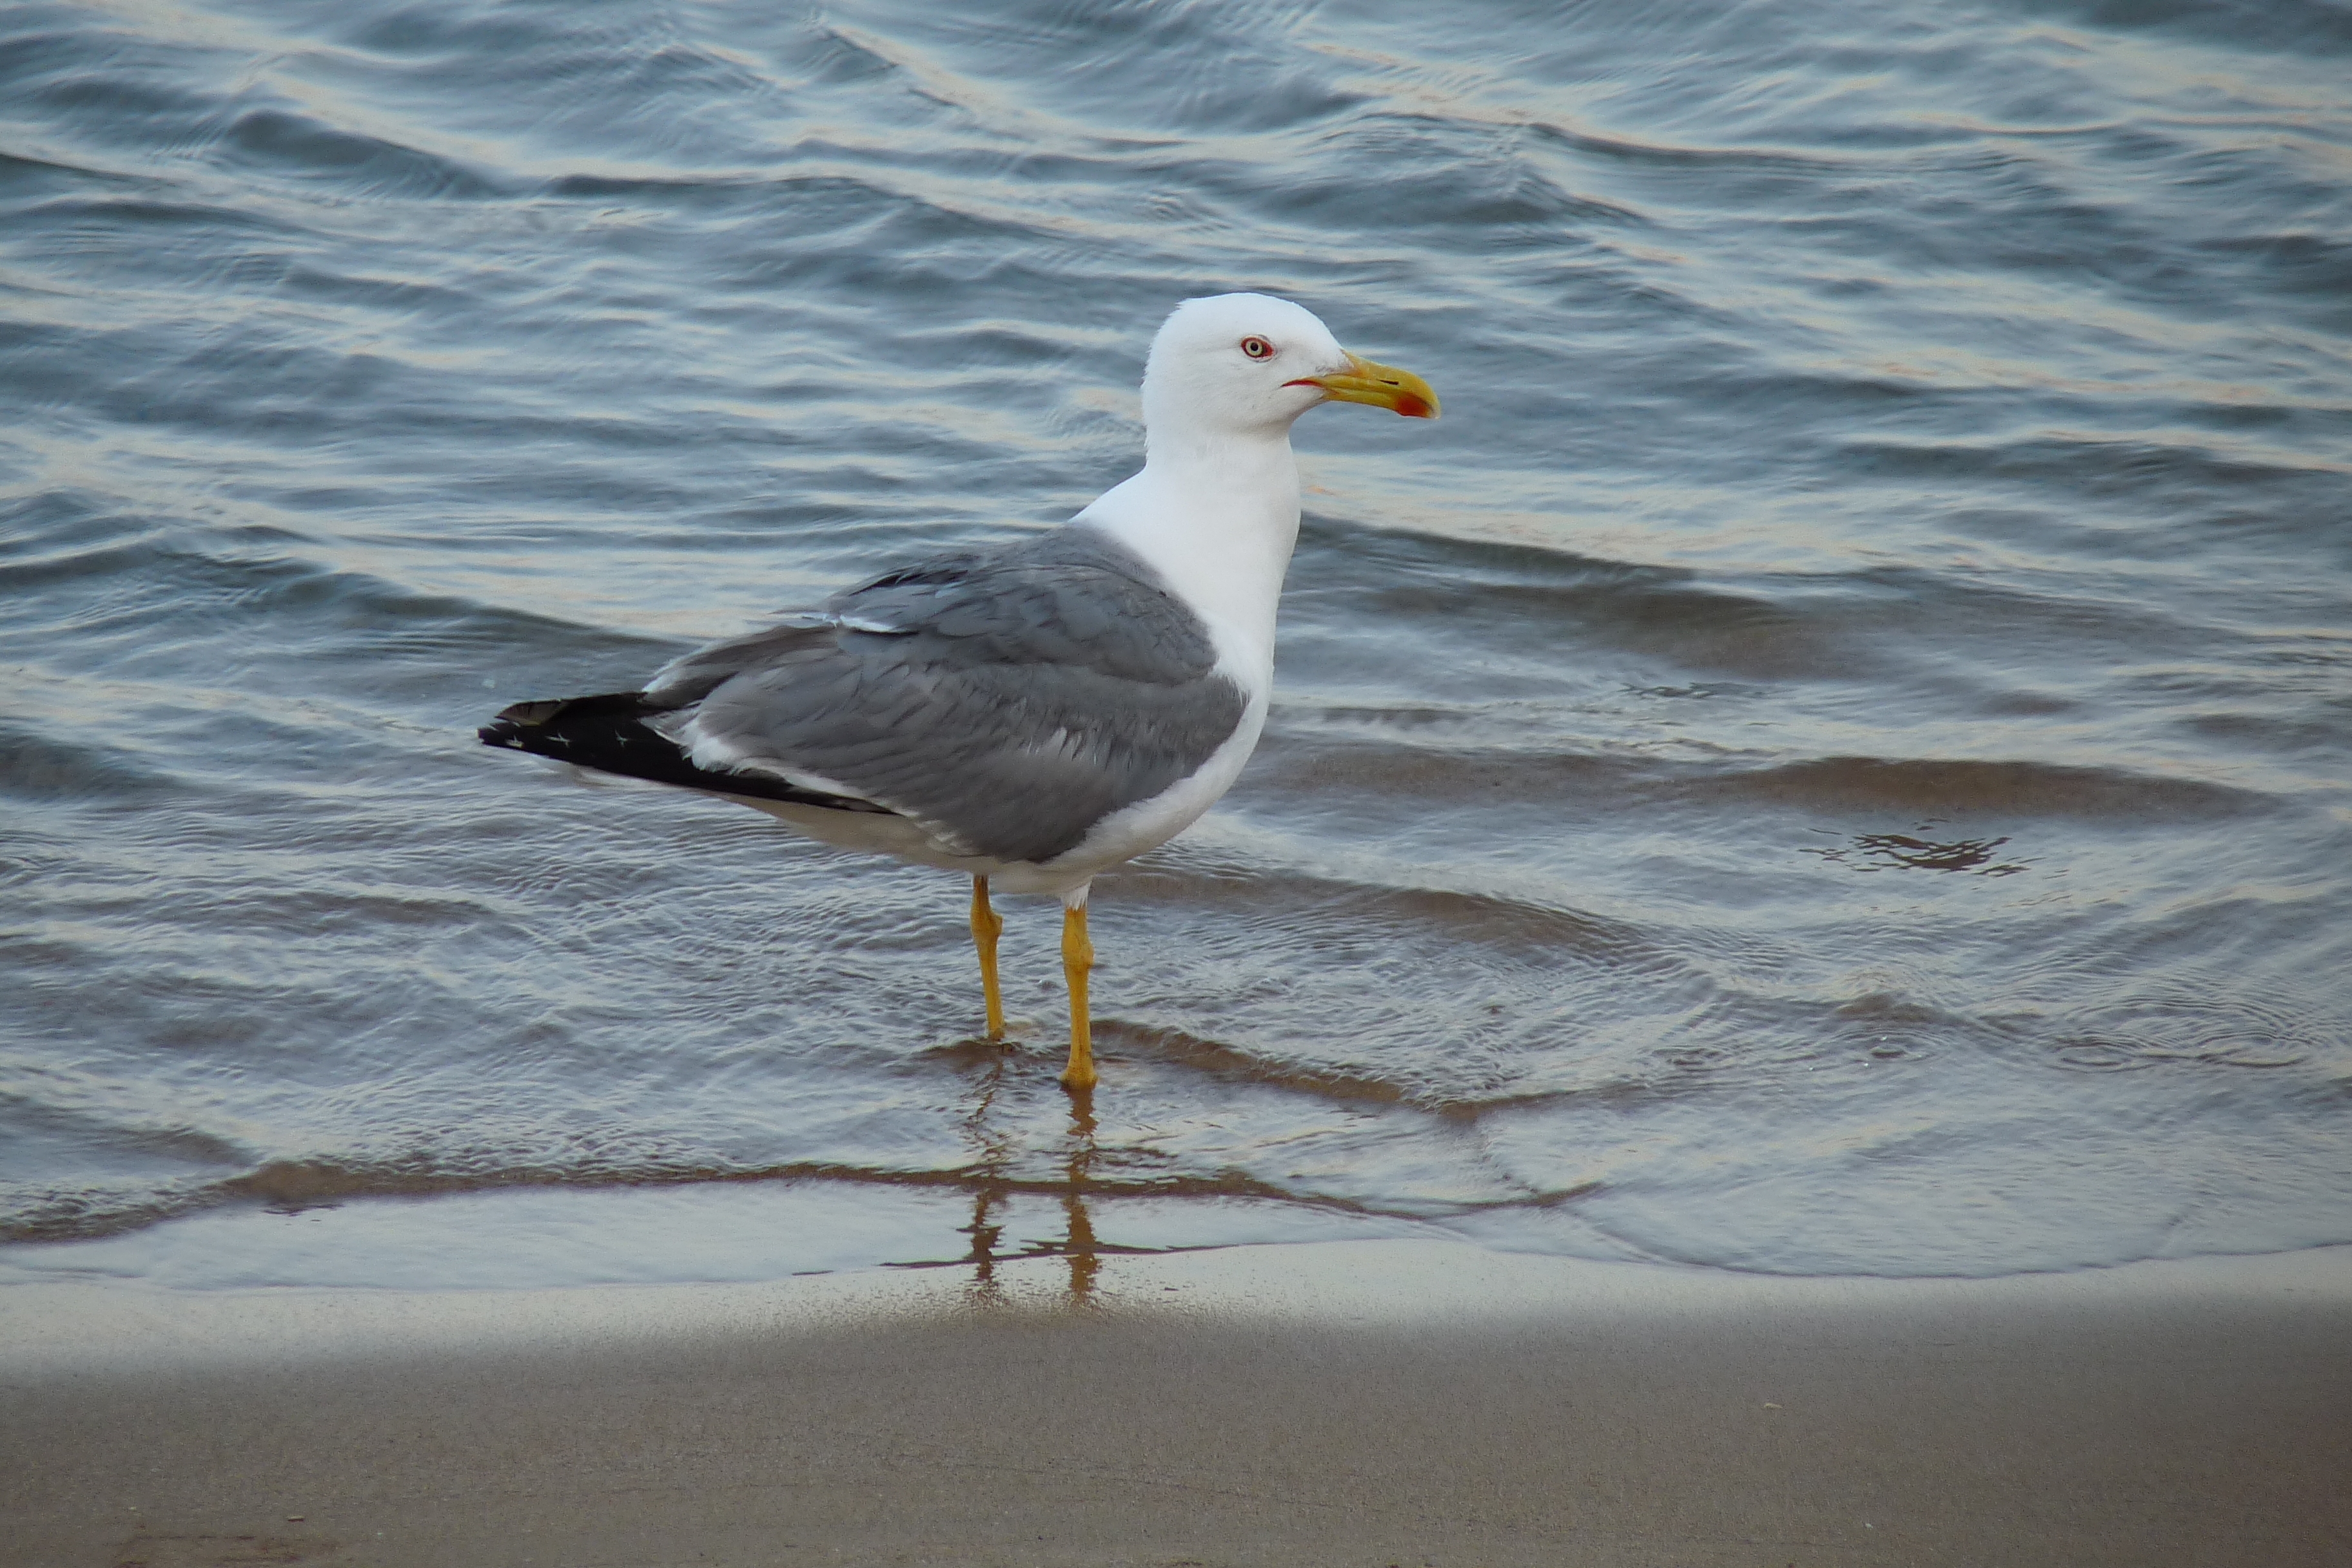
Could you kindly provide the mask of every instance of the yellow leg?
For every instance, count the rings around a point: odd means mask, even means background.
[[[1092,1058],[1087,978],[1095,960],[1088,936],[1085,906],[1066,907],[1063,954],[1071,1010],[1071,1047],[1068,1063],[1059,1081],[1072,1091],[1090,1090],[1097,1081]]]
[[[973,882],[971,923],[983,984],[987,1034],[990,1039],[1003,1038],[1004,1025],[997,963],[997,946],[1003,929],[1003,920],[994,914],[989,900],[987,879],[975,877]]]

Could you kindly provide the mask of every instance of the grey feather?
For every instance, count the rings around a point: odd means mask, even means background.
[[[1139,557],[1097,530],[1076,524],[992,552],[944,554],[835,595],[824,611],[698,650],[661,671],[646,695],[656,702],[695,705],[656,724],[681,744],[714,743],[730,753],[730,766],[756,773],[818,774],[915,819],[961,851],[1012,861],[1046,861],[1076,846],[1097,820],[1155,795],[1198,770],[1234,731],[1247,706],[1241,688],[1215,671],[1216,652],[1205,627]]]
[[[812,614],[789,616],[776,625],[703,647],[660,668],[648,683],[645,695],[650,702],[673,709],[698,702],[729,678],[772,657],[780,657],[805,645],[812,646],[826,638],[837,622],[829,615]]]

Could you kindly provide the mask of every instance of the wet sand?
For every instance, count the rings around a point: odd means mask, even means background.
[[[1504,1256],[1437,1243],[1365,1243],[1001,1266],[987,1286],[949,1270],[825,1277],[770,1286],[458,1293],[158,1291],[132,1285],[33,1284],[0,1292],[0,1460],[12,1564],[736,1564],[870,1563],[1024,1564],[2344,1564],[2352,1553],[2352,1248],[1979,1281],[1779,1279]]]

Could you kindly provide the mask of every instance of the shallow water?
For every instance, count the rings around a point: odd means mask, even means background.
[[[1,718],[0,1262],[10,1278],[92,1270],[205,1284],[746,1278],[863,1264],[1435,1231],[1514,1247],[1790,1272],[1987,1273],[2352,1240],[2352,26],[2337,6],[1701,5],[1443,8],[1019,5],[986,8],[123,4],[17,6],[0,25]],[[1446,402],[1434,426],[1338,406],[1300,423],[1309,515],[1286,599],[1276,708],[1259,757],[1217,813],[1095,890],[1103,1089],[1083,1118],[1053,1084],[1064,1023],[1051,905],[1005,900],[1013,1054],[982,1047],[960,883],[824,850],[737,806],[588,778],[475,744],[472,727],[508,700],[628,686],[672,654],[918,552],[1056,522],[1134,467],[1142,349],[1176,299],[1234,287],[1297,297],[1356,349],[1427,374]]]

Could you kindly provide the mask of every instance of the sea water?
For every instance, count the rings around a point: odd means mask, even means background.
[[[1794,1273],[1992,1273],[2352,1241],[2352,21],[2329,4],[1230,5],[122,4],[18,5],[0,29],[0,1260],[10,1279],[108,1273],[183,1283],[489,1284],[715,1278],[1270,1240],[1438,1233],[1507,1247]],[[1137,465],[1142,353],[1175,300],[1238,288],[1300,300],[1356,351],[1426,374],[1445,401],[1435,425],[1339,405],[1298,424],[1306,504],[1265,744],[1235,790],[1191,833],[1096,884],[1097,1094],[1077,1107],[1054,1083],[1066,1030],[1054,905],[1003,900],[1011,1043],[986,1043],[960,880],[827,850],[743,808],[483,749],[473,729],[512,700],[629,689],[667,658],[910,557],[1055,525]]]

